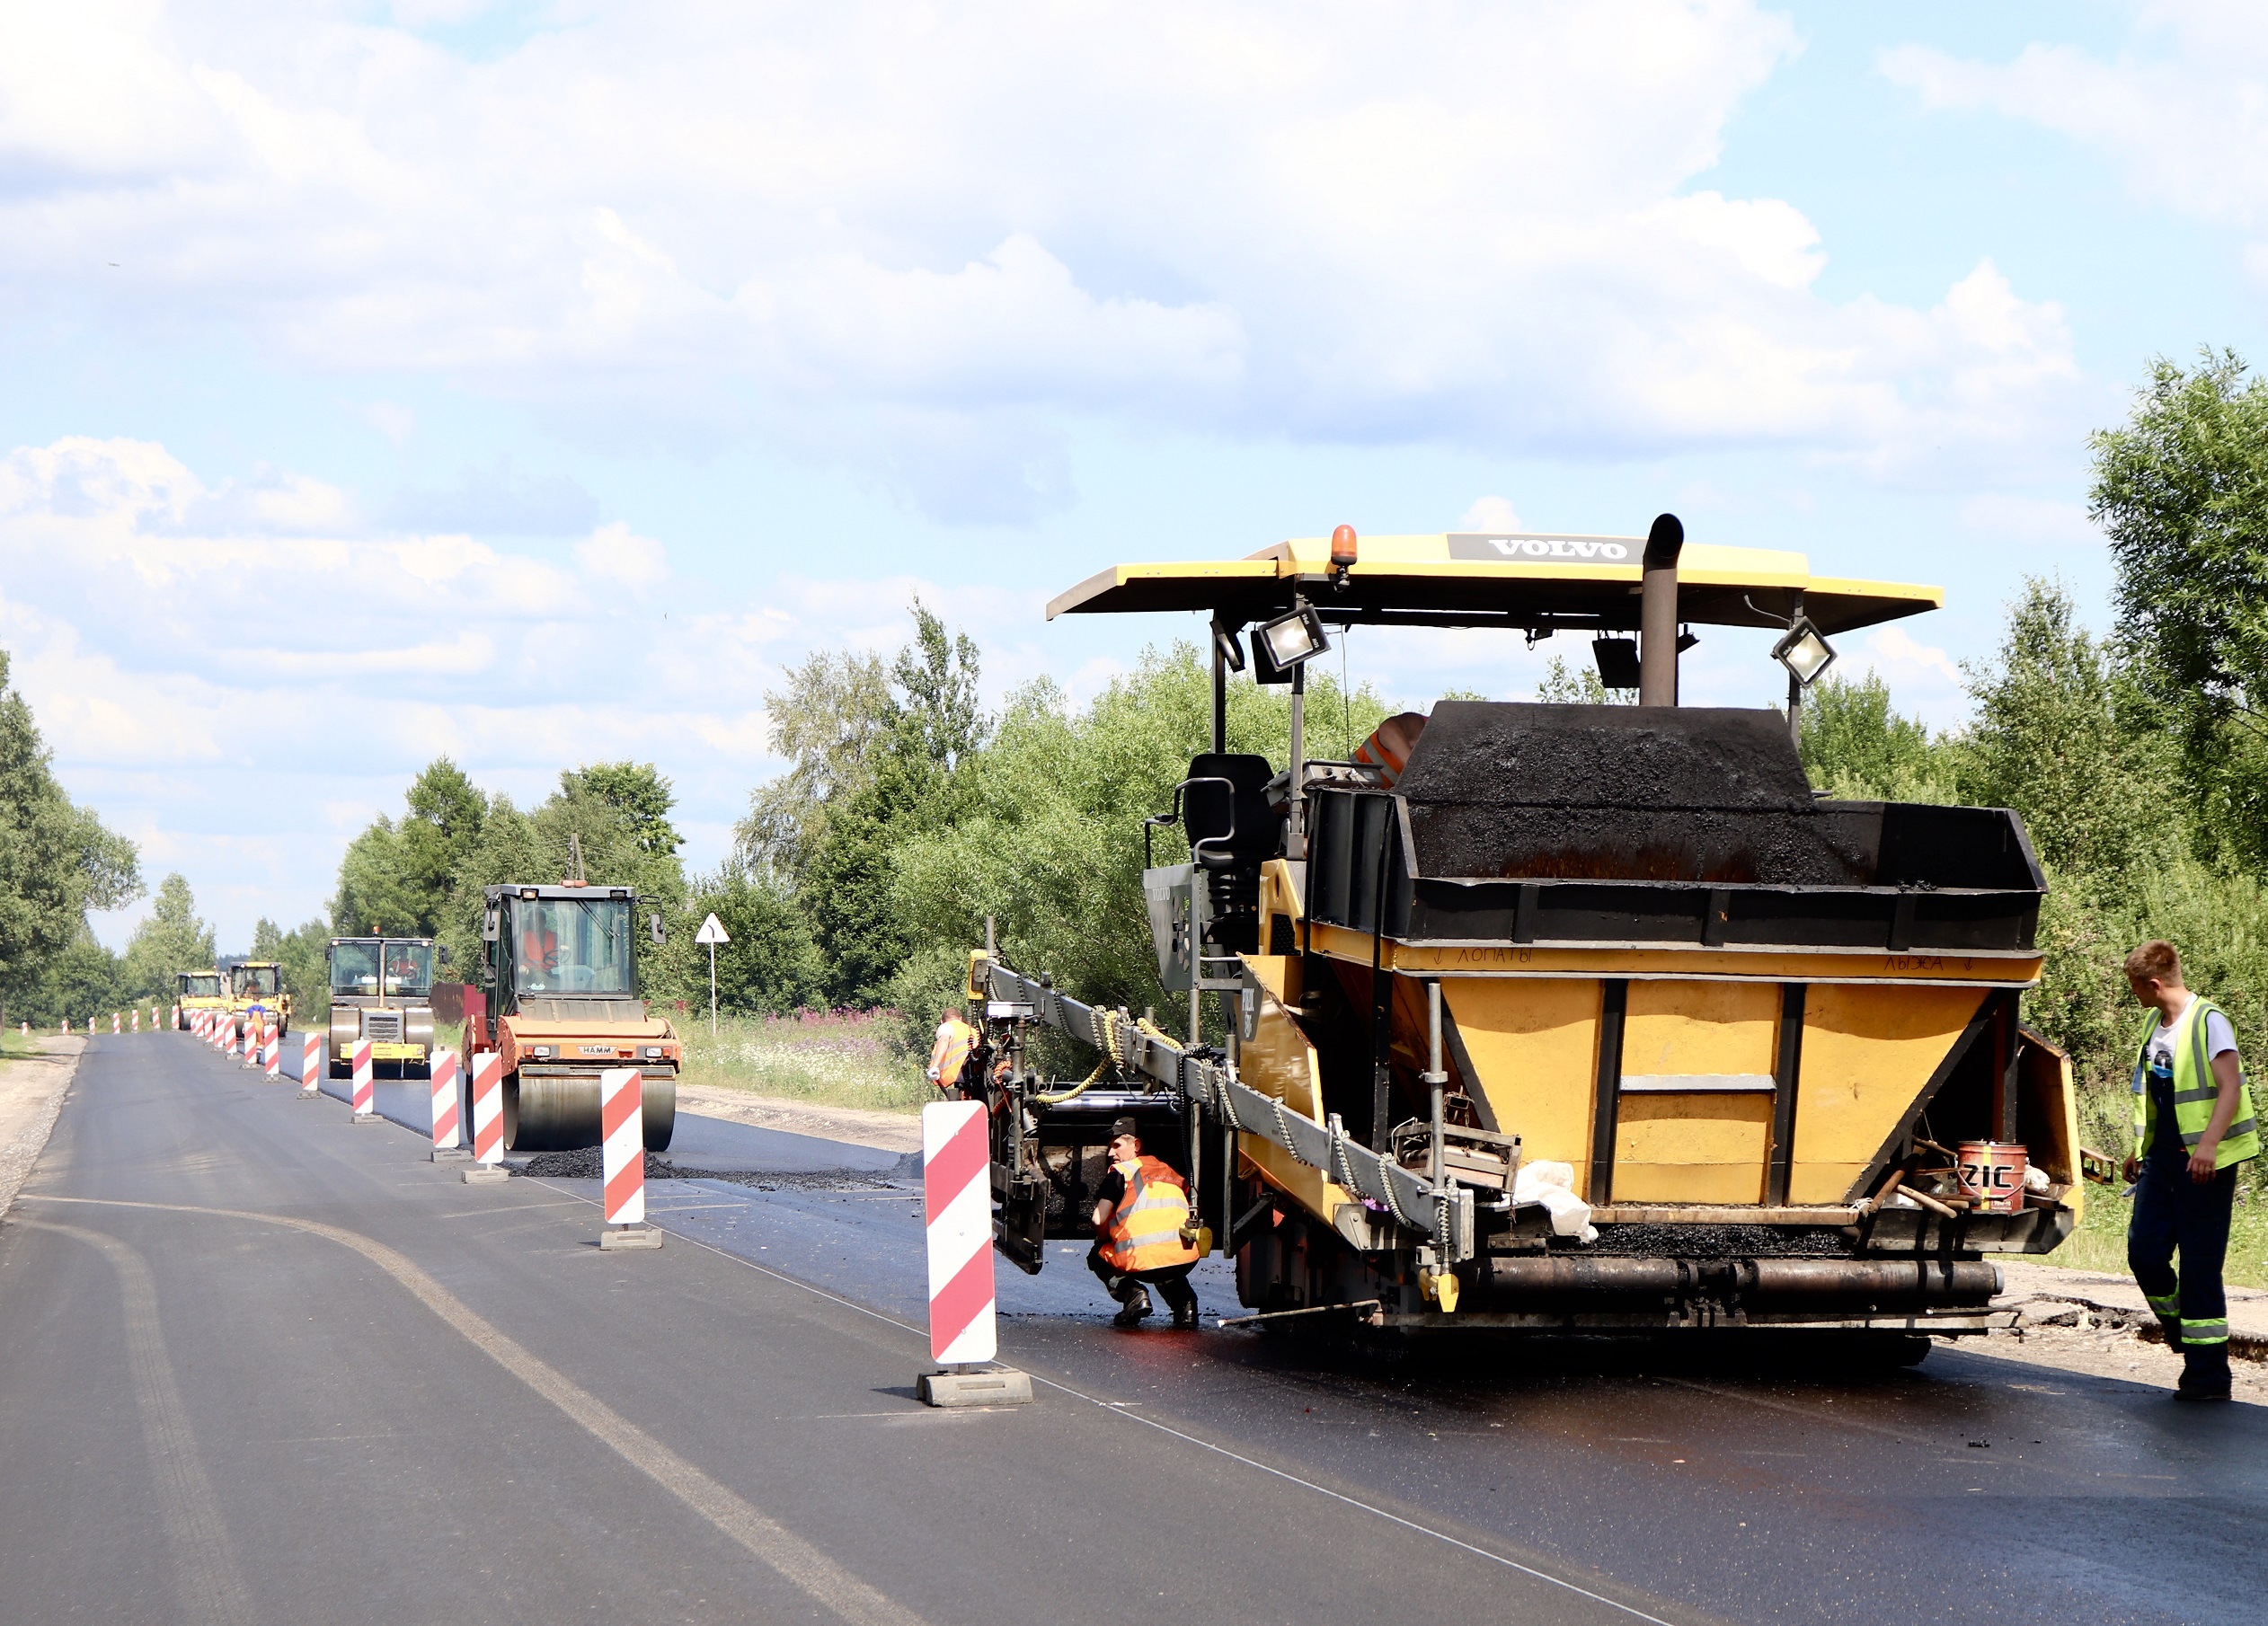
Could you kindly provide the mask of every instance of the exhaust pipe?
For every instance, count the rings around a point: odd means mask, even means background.
[[[1652,523],[1643,554],[1639,703],[1644,706],[1674,707],[1678,703],[1678,561],[1684,538],[1681,522],[1672,514],[1664,513]]]

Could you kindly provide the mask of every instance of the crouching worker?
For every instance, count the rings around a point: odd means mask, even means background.
[[[2237,1165],[2263,1150],[2251,1093],[2243,1074],[2232,1025],[2217,1005],[2186,989],[2179,959],[2172,944],[2156,940],[2129,954],[2123,968],[2137,1000],[2155,1012],[2140,1038],[2131,1082],[2133,1143],[2126,1174],[2137,1183],[2129,1233],[2129,1262],[2137,1282],[2185,1362],[2176,1397],[2198,1401],[2228,1400],[2231,1389],[2222,1271],[2229,1234]]]
[[[1144,1153],[1133,1118],[1114,1119],[1107,1152],[1112,1166],[1100,1186],[1093,1217],[1098,1239],[1087,1264],[1122,1307],[1112,1324],[1130,1329],[1153,1312],[1147,1285],[1156,1286],[1172,1311],[1174,1328],[1192,1330],[1198,1326],[1198,1303],[1187,1279],[1199,1254],[1182,1234],[1192,1213],[1183,1177],[1162,1161]]]

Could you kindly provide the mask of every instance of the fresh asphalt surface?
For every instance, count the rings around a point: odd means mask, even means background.
[[[1037,1404],[994,1412],[935,1413],[910,1398],[925,1358],[918,1194],[890,1180],[891,1155],[685,1117],[672,1161],[738,1177],[651,1184],[649,1206],[672,1235],[660,1252],[600,1253],[590,1181],[530,1179],[470,1187],[398,1127],[351,1127],[335,1100],[305,1102],[176,1034],[94,1040],[45,1153],[0,1232],[0,1620],[9,1623],[846,1621],[900,1626],[1125,1620],[1148,1609],[1227,1621],[1929,1621],[1984,1614],[2068,1622],[2256,1621],[2268,1578],[2268,1415],[2253,1407],[2182,1408],[2158,1391],[1938,1349],[1918,1371],[1865,1380],[1725,1371],[1659,1348],[1601,1363],[1584,1351],[1360,1356],[1209,1326],[1235,1300],[1219,1266],[1200,1272],[1206,1331],[1119,1333],[1071,1245],[1036,1279],[1001,1266],[1003,1357],[1035,1375]]]

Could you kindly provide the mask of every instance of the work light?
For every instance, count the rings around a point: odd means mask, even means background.
[[[1302,605],[1279,619],[1264,623],[1258,631],[1272,666],[1284,671],[1324,652],[1329,643],[1320,618],[1311,607]]]
[[[1772,656],[1789,671],[1800,685],[1808,686],[1837,659],[1836,652],[1808,618],[1798,616],[1785,637],[1773,648]]]

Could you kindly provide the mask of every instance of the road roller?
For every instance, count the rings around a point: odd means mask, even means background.
[[[1048,613],[1194,612],[1210,619],[1213,724],[1165,809],[1126,810],[1152,850],[1141,877],[1162,988],[1187,996],[1185,1026],[1081,1002],[1006,950],[972,950],[967,991],[986,1052],[966,1073],[991,1100],[996,1244],[1027,1271],[1040,1268],[1048,1239],[1086,1239],[1112,1118],[1137,1116],[1146,1144],[1190,1180],[1192,1248],[1231,1255],[1247,1321],[1394,1337],[1470,1332],[1608,1336],[1764,1330],[1901,1362],[1927,1352],[1927,1334],[1971,1335],[2006,1325],[1995,1255],[2048,1252],[2072,1231],[2083,1200],[2069,1062],[2019,1011],[2042,965],[2035,932],[2046,881],[2013,810],[1835,800],[1810,784],[1796,743],[1804,688],[1834,659],[1833,636],[1938,607],[1938,588],[1813,575],[1803,554],[1692,544],[1667,515],[1644,536],[1477,534],[1296,539],[1243,560],[1116,566],[1060,596]],[[1343,762],[1309,756],[1302,719],[1305,665],[1353,626],[1474,629],[1589,641],[1605,704],[1446,702],[1389,720]],[[1788,682],[1786,710],[1680,706],[1679,654],[1716,626],[1765,629]],[[1226,685],[1243,670],[1289,696],[1281,758],[1229,749]],[[1031,1063],[1042,1026],[1094,1046],[1100,1060],[1086,1080],[1047,1080]]]
[[[224,986],[224,972],[218,966],[199,970],[176,973],[176,1027],[186,1031],[194,1027],[197,1015],[201,1012],[217,1015],[230,1009],[230,1002]]]
[[[377,1075],[403,1078],[429,1077],[435,1037],[435,1015],[430,1000],[437,956],[445,954],[431,938],[370,936],[332,937],[326,950],[330,1000],[327,1046],[329,1075],[335,1079],[350,1076],[354,1047],[367,1039]]]
[[[290,994],[283,985],[279,961],[229,960],[220,968],[226,979],[232,1020],[240,1038],[260,1029],[273,1026],[279,1034],[288,1033],[292,1004]]]
[[[608,1068],[636,1067],[642,1073],[643,1132],[648,1151],[665,1151],[674,1133],[675,1081],[683,1061],[683,1045],[670,1021],[651,1015],[636,991],[637,898],[631,888],[569,880],[558,885],[503,884],[484,888],[482,925],[488,1011],[468,1018],[464,1043],[469,1056],[492,1051],[501,1057],[504,1144],[508,1150],[526,1152],[588,1148],[600,1145],[600,1074]],[[648,911],[644,932],[656,947],[663,941],[662,916]]]

